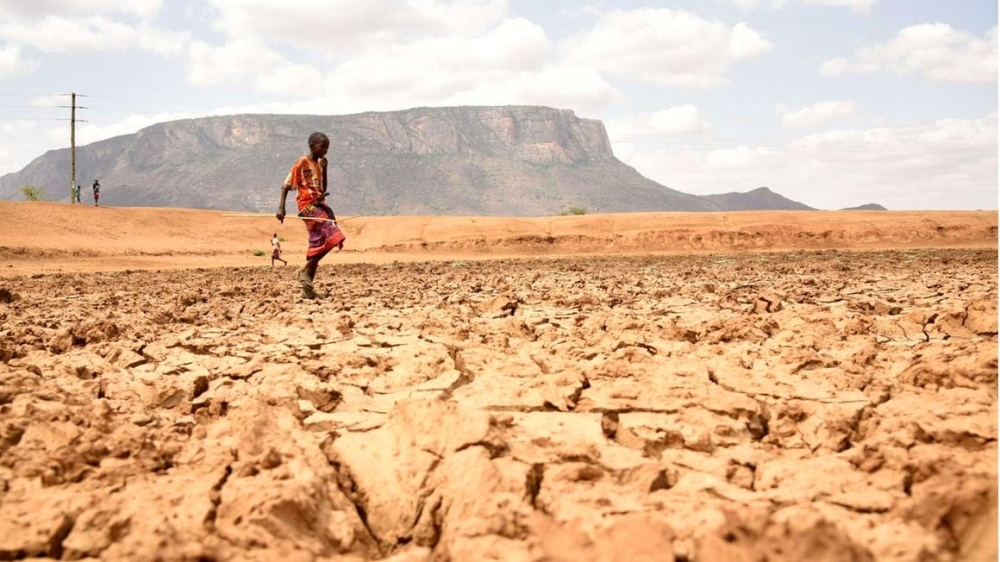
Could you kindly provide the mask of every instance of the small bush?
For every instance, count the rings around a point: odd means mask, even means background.
[[[583,215],[589,214],[586,208],[573,206],[565,210],[560,212],[560,216]]]
[[[261,257],[266,255],[266,252],[262,250],[258,249],[253,252],[253,255],[256,257]]]
[[[24,197],[26,201],[40,201],[44,194],[44,190],[38,187],[29,185],[26,185],[21,188],[21,192]]]

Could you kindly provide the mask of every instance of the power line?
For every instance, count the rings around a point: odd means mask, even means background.
[[[110,108],[96,107],[92,106],[88,108],[95,111],[101,111],[121,113],[126,113],[136,115],[154,115],[163,113],[163,111],[149,111],[116,109]]]
[[[34,117],[30,118],[24,117],[0,117],[0,120],[7,121],[67,121],[67,119],[63,118]]]
[[[137,103],[142,103],[188,107],[194,107],[212,109],[216,109],[216,106],[170,102],[149,100],[145,100],[111,97],[103,96],[89,95],[88,97],[95,99],[101,99],[115,101],[121,101]]]
[[[60,95],[65,95],[63,94],[52,94],[54,93],[46,94],[29,94],[7,93],[0,93],[0,97],[48,97]]]

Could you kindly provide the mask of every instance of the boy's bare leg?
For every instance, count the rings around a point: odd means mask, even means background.
[[[316,298],[316,294],[314,290],[313,281],[318,265],[318,257],[313,257],[308,259],[305,265],[299,270],[298,279],[302,287],[302,297],[312,299]]]
[[[307,262],[299,272],[298,278],[303,287],[303,296],[306,298],[316,298],[316,294],[314,290],[313,281],[316,275],[320,260],[326,255],[325,253],[307,259]]]

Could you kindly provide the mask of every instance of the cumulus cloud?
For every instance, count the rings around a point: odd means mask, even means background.
[[[106,124],[84,123],[78,126],[76,135],[78,145],[84,145],[117,136],[136,133],[141,129],[159,123],[205,116],[205,113],[193,112],[162,112],[157,114],[143,115],[130,115],[121,120]],[[49,134],[53,142],[62,145],[66,145],[66,130],[54,130]]]
[[[648,114],[636,115],[607,121],[606,126],[609,136],[612,140],[633,141],[640,137],[649,136],[697,135],[710,130],[711,126],[701,115],[697,107],[691,104],[653,112]]]
[[[214,27],[230,38],[267,38],[279,43],[305,48],[335,49],[341,51],[352,51],[404,40],[409,37],[425,35],[476,34],[505,18],[507,11],[507,0],[369,0],[362,2],[351,0],[299,0],[293,3],[282,0],[210,0],[214,13],[210,16]]]
[[[693,140],[656,147],[625,143],[613,144],[617,156],[649,177],[673,188],[692,193],[704,194],[740,191],[766,186],[788,197],[818,208],[835,209],[871,202],[879,203],[893,209],[951,209],[972,208],[995,209],[997,205],[997,113],[978,119],[948,119],[900,124],[861,130],[840,130],[805,136],[790,142],[731,143],[727,146],[707,141],[703,143]]]
[[[757,9],[761,6],[762,3],[761,0],[720,0],[721,2],[735,6],[745,11],[749,11]]]
[[[481,37],[452,36],[391,45],[356,56],[339,66],[331,79],[332,84],[340,84],[353,93],[360,95],[374,95],[389,90],[419,92],[433,90],[444,96],[448,91],[461,90],[492,77],[502,77],[519,72],[540,70],[545,64],[549,47],[545,32],[537,25],[522,19],[511,19]]]
[[[291,97],[306,97],[322,93],[323,76],[319,70],[307,64],[294,64],[272,49],[255,41],[245,40],[234,40],[219,46],[211,45],[200,41],[192,44],[189,51],[189,81],[196,86],[209,86],[240,81],[252,76],[252,82],[258,91],[281,93]]]
[[[845,7],[850,9],[853,11],[865,14],[869,13],[875,2],[875,0],[804,0],[805,4],[813,5],[839,7]]]
[[[259,43],[247,40],[232,40],[219,47],[197,42],[191,49],[190,78],[194,84],[204,85],[236,81],[252,75],[256,90],[297,95],[300,100],[266,104],[257,108],[271,112],[320,111],[328,114],[335,107],[337,112],[398,109],[420,105],[534,104],[580,109],[602,108],[618,98],[618,93],[594,68],[569,64],[557,59],[543,28],[524,19],[513,17],[478,35],[454,35],[416,39],[358,53],[344,61],[324,68],[291,64],[275,50]]]
[[[993,28],[982,37],[958,30],[945,23],[932,23],[911,26],[903,29],[890,41],[858,49],[853,59],[836,58],[825,61],[820,68],[820,73],[829,76],[835,76],[851,73],[869,73],[884,70],[899,74],[919,74],[929,80],[960,83],[988,83],[997,81],[997,26]]]
[[[644,8],[631,11],[615,11],[601,15],[592,29],[567,40],[562,49],[567,60],[591,65],[604,72],[623,75],[639,80],[666,86],[713,87],[727,84],[726,72],[736,63],[762,55],[773,49],[773,45],[761,34],[744,23],[730,25],[717,20],[707,20],[688,12],[665,9]]]
[[[32,72],[38,67],[38,62],[32,59],[24,58],[19,47],[10,45],[0,48],[0,80],[4,79],[13,78],[19,75]]]
[[[124,51],[132,48],[164,55],[176,55],[182,53],[185,45],[191,39],[188,32],[170,32],[144,22],[132,24],[104,16],[94,16],[83,18],[70,18],[59,16],[46,16],[37,20],[25,19],[0,22],[0,37],[16,45],[27,46],[49,53]]]
[[[814,127],[836,119],[849,116],[854,113],[854,100],[833,100],[820,102],[804,108],[798,109],[779,104],[775,109],[783,125],[790,127]]]
[[[863,14],[869,13],[876,0],[800,0],[801,4],[808,5],[838,7],[844,7],[856,12]],[[789,4],[789,0],[742,0],[721,0],[727,3],[735,6],[746,11],[750,11],[763,7],[769,7],[775,10],[780,9]]]
[[[163,0],[73,0],[68,2],[64,0],[0,0],[0,12],[8,18],[40,18],[47,15],[54,14],[77,17],[104,14],[120,14],[139,17],[148,20],[154,18],[160,11]]]

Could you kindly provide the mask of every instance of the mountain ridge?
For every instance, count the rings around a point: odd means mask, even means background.
[[[645,177],[615,157],[602,121],[577,117],[572,110],[533,106],[467,106],[337,115],[244,114],[186,119],[155,124],[136,132],[77,147],[77,183],[87,188],[96,177],[102,183],[102,203],[112,205],[195,208],[266,212],[276,208],[281,184],[293,161],[307,150],[306,139],[314,131],[323,131],[330,139],[329,163],[330,203],[338,213],[364,215],[479,215],[512,216],[552,215],[574,206],[590,212],[687,211],[725,211],[776,208],[760,206],[768,201],[783,208],[809,208],[765,189],[766,194],[699,196],[672,189]],[[23,184],[45,188],[45,200],[67,200],[69,149],[47,151],[20,171],[0,177],[0,199],[19,199]],[[84,199],[89,200],[89,189],[84,189]]]

